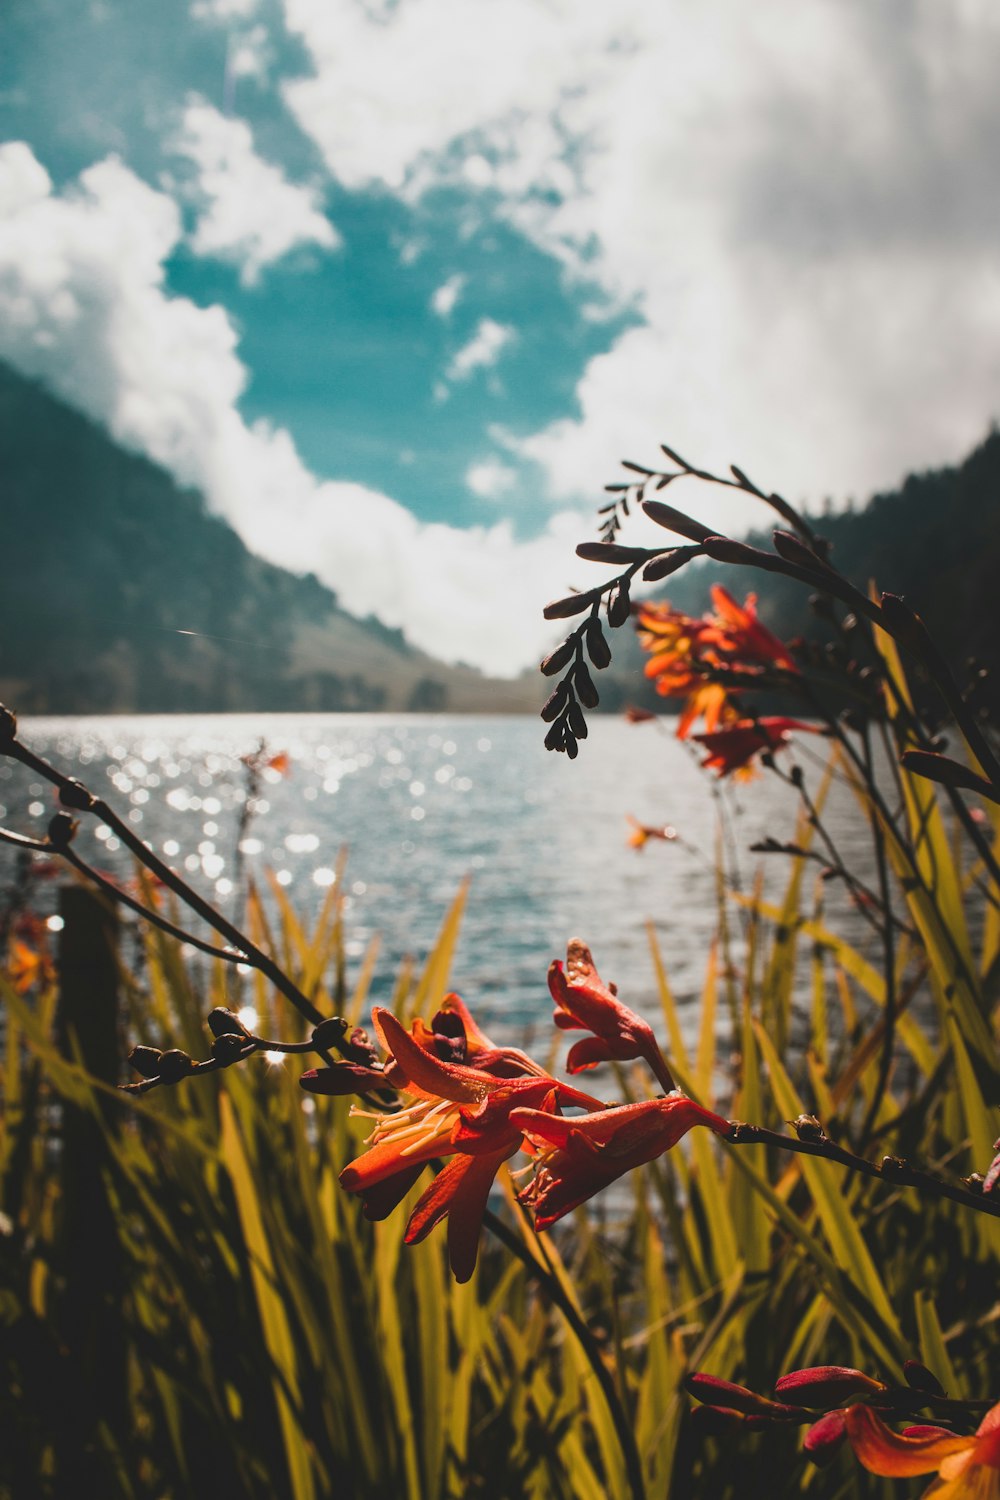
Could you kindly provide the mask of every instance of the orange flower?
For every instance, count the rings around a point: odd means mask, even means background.
[[[723,1135],[730,1129],[727,1121],[677,1092],[662,1098],[605,1109],[575,1120],[524,1108],[514,1109],[510,1122],[523,1133],[534,1154],[534,1177],[518,1197],[533,1211],[536,1230],[543,1230],[624,1174],[670,1150],[692,1128],[701,1124]]]
[[[693,740],[703,746],[709,752],[702,764],[705,768],[715,770],[719,777],[734,774],[740,779],[749,779],[756,774],[752,759],[760,752],[773,752],[788,743],[791,730],[820,733],[816,726],[795,719],[782,717],[764,717],[757,719],[742,719],[712,733],[703,733],[692,736]]]
[[[741,607],[720,584],[711,589],[714,610],[698,620],[672,608],[668,603],[642,605],[636,613],[640,644],[651,654],[644,673],[656,681],[657,691],[666,697],[684,697],[686,701],[677,730],[678,738],[686,738],[697,717],[704,716],[706,733],[713,733],[718,726],[739,717],[724,688],[712,675],[720,669],[747,677],[748,685],[771,669],[797,673],[797,668],[786,646],[758,620],[755,595],[749,594]]]
[[[44,947],[34,948],[17,938],[11,938],[8,965],[8,976],[18,994],[24,994],[37,984],[48,984],[54,981],[55,971],[51,958]]]
[[[958,1436],[941,1428],[921,1427],[898,1433],[891,1429],[867,1406],[853,1406],[845,1412],[846,1431],[856,1456],[869,1471],[885,1477],[906,1477],[937,1472],[937,1477],[925,1493],[924,1500],[1000,1500],[1000,1405],[999,1401],[987,1414],[974,1435]]]
[[[374,1026],[392,1060],[385,1072],[343,1064],[304,1073],[300,1081],[310,1091],[323,1093],[368,1092],[390,1081],[407,1099],[400,1110],[377,1113],[354,1109],[351,1113],[374,1121],[374,1128],[366,1143],[369,1149],[344,1168],[339,1178],[344,1189],[362,1196],[366,1218],[384,1219],[398,1206],[427,1163],[445,1157],[455,1157],[437,1176],[412,1213],[405,1234],[406,1243],[415,1243],[447,1216],[449,1260],[457,1280],[468,1281],[475,1267],[481,1224],[492,1182],[499,1168],[520,1147],[521,1135],[509,1116],[518,1105],[543,1113],[562,1103],[590,1110],[600,1108],[600,1102],[558,1081],[530,1062],[516,1076],[502,1077],[475,1066],[441,1059],[431,1048],[422,1046],[389,1011],[377,1007],[373,1012]]]
[[[579,939],[572,939],[568,945],[565,973],[561,962],[555,960],[549,967],[548,984],[556,1008],[553,1019],[556,1026],[563,1030],[580,1029],[592,1032],[591,1036],[575,1043],[568,1053],[567,1067],[570,1074],[586,1070],[604,1061],[644,1058],[667,1093],[674,1089],[674,1082],[649,1024],[618,999],[616,991],[601,980],[588,947]]]
[[[642,849],[650,839],[671,842],[677,838],[676,830],[671,825],[653,826],[641,824],[632,815],[627,815],[627,821],[631,827],[626,839],[630,848]]]

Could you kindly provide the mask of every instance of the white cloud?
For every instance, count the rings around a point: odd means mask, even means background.
[[[517,470],[493,456],[469,466],[465,478],[468,488],[479,497],[490,500],[496,500],[511,492],[517,484]]]
[[[446,659],[464,658],[492,671],[509,672],[528,664],[552,632],[540,621],[540,605],[559,587],[580,523],[572,513],[553,517],[543,535],[527,543],[516,540],[508,523],[466,530],[422,523],[391,497],[356,484],[320,482],[306,469],[287,430],[243,420],[236,405],[246,379],[232,322],[221,307],[201,308],[166,291],[163,265],[183,233],[177,206],[113,158],[91,167],[64,193],[57,193],[27,146],[15,142],[0,148],[0,356],[109,428],[116,440],[166,466],[180,482],[201,488],[213,508],[232,522],[255,551],[294,570],[314,571],[338,593],[346,609],[404,627],[413,642]]]
[[[492,367],[497,363],[503,351],[516,336],[513,329],[487,317],[480,320],[471,339],[457,351],[449,363],[446,373],[448,380],[461,381],[468,378],[477,370]]]
[[[202,209],[190,244],[196,253],[238,263],[244,284],[253,285],[263,269],[302,244],[333,249],[340,238],[322,211],[314,189],[289,182],[281,170],[255,153],[251,129],[241,120],[224,115],[202,99],[192,95],[185,108],[180,129],[172,144],[173,153],[190,161],[196,170],[193,194]]]
[[[431,298],[430,303],[431,309],[438,317],[445,318],[449,317],[463,292],[467,279],[462,273],[456,273],[449,278],[436,289]]]
[[[865,493],[912,467],[954,459],[978,439],[1000,407],[1000,200],[996,179],[1000,10],[988,0],[872,7],[869,0],[818,0],[804,7],[766,0],[621,0],[616,7],[579,5],[575,0],[405,0],[376,16],[356,0],[284,0],[286,20],[309,50],[314,75],[287,83],[285,98],[339,180],[354,189],[375,184],[410,198],[445,181],[485,190],[483,210],[500,213],[645,321],[588,364],[577,391],[581,415],[531,436],[524,448],[544,465],[554,497],[589,493],[622,454],[648,452],[661,437],[714,466],[734,459],[796,498]]]

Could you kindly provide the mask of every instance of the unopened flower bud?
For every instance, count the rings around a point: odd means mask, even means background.
[[[60,801],[64,807],[79,811],[87,811],[91,809],[96,800],[92,793],[78,780],[70,778],[60,786],[59,795]]]
[[[938,1396],[944,1396],[946,1392],[942,1384],[930,1369],[920,1361],[914,1359],[910,1359],[904,1362],[903,1369],[904,1376],[909,1386],[914,1389]]]
[[[56,851],[63,851],[69,847],[77,831],[79,825],[77,820],[71,817],[68,813],[62,812],[54,815],[49,823],[47,832],[49,842]]]
[[[128,1062],[143,1078],[151,1078],[159,1075],[162,1053],[159,1049],[143,1045],[137,1045],[132,1048],[128,1054]]]
[[[775,1385],[775,1391],[787,1401],[801,1406],[821,1408],[836,1406],[856,1396],[870,1396],[884,1392],[887,1388],[885,1383],[853,1367],[819,1366],[794,1371],[780,1378]]]
[[[347,1025],[341,1017],[327,1017],[314,1028],[311,1037],[312,1045],[319,1050],[326,1050],[338,1046],[343,1040],[347,1030]]]
[[[245,1038],[234,1033],[223,1033],[214,1038],[211,1049],[212,1056],[221,1067],[227,1067],[241,1060],[246,1043]]]
[[[209,1029],[216,1038],[229,1034],[244,1037],[249,1035],[246,1027],[239,1018],[237,1014],[225,1008],[217,1007],[212,1010],[206,1018]]]
[[[189,1076],[194,1069],[194,1062],[189,1054],[179,1049],[171,1049],[162,1053],[159,1062],[159,1077],[164,1084],[174,1084]]]

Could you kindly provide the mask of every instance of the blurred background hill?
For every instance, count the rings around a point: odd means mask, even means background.
[[[5,562],[0,608],[0,692],[22,712],[299,711],[533,711],[543,689],[535,673],[514,680],[493,680],[472,667],[447,665],[413,648],[400,630],[344,612],[332,591],[312,576],[299,577],[252,555],[229,524],[210,514],[198,492],[180,489],[163,469],[117,446],[101,428],[0,363],[0,544]]]
[[[314,576],[297,576],[252,555],[228,523],[210,514],[200,493],[180,488],[164,470],[115,444],[100,427],[0,363],[0,543],[5,561],[5,585],[0,597],[0,693],[23,712],[370,711],[533,712],[544,694],[544,683],[532,670],[513,680],[491,679],[473,667],[447,665],[415,649],[400,630],[343,611],[334,593]],[[924,614],[950,659],[960,665],[972,656],[995,671],[1000,664],[1000,434],[994,431],[962,464],[908,477],[898,490],[876,495],[865,507],[815,517],[817,528],[832,540],[836,564],[862,588],[873,578],[879,587],[903,594]],[[810,618],[798,583],[746,569],[725,569],[725,582],[734,594],[759,593],[761,614],[781,637],[823,633],[822,622]],[[617,633],[613,668],[602,676],[602,708],[658,702],[642,676],[642,653],[626,632]],[[724,574],[717,564],[701,564],[671,579],[666,594],[676,607],[698,615],[709,605],[709,584]],[[694,495],[679,502],[698,511]]]

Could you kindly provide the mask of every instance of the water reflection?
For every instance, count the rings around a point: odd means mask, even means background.
[[[723,835],[735,851],[743,885],[751,880],[755,862],[746,847],[765,834],[792,837],[795,811],[787,789],[768,777],[713,798],[708,780],[663,723],[639,725],[597,718],[578,762],[546,754],[534,719],[259,715],[152,718],[39,719],[23,723],[24,740],[126,811],[135,831],[205,895],[231,913],[238,896],[239,867],[258,875],[269,868],[305,919],[314,915],[337,878],[339,850],[349,849],[344,898],[349,958],[359,960],[376,930],[383,940],[372,999],[386,1000],[403,954],[423,957],[464,875],[474,878],[452,979],[494,1030],[508,1036],[549,1018],[545,971],[574,933],[590,942],[602,973],[641,1011],[658,1012],[645,923],[655,923],[676,995],[693,1029],[707,953],[716,924],[715,854]],[[51,789],[8,763],[0,766],[0,789],[9,826],[37,835],[54,809]],[[868,869],[867,832],[847,793],[834,787],[829,816],[846,856]],[[255,810],[239,836],[248,779],[241,761],[264,738],[269,750],[289,752],[288,774],[263,770]],[[124,874],[130,867],[111,829],[84,818],[77,847],[92,864]],[[629,847],[629,814],[641,825],[675,827],[676,842],[651,841],[641,852]],[[764,866],[771,890],[784,883],[781,861]],[[848,910],[840,913],[857,936],[858,918]],[[831,890],[828,905],[844,899]]]

